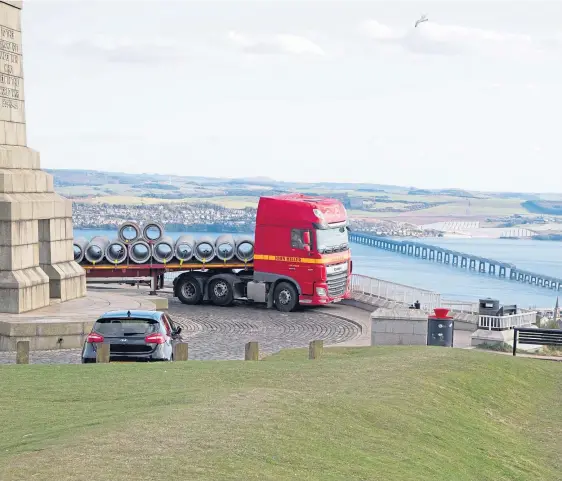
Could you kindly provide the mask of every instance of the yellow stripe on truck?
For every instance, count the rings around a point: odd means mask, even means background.
[[[276,256],[270,255],[254,255],[254,260],[262,260],[284,262],[298,263],[315,264],[328,264],[338,262],[343,262],[349,260],[349,255],[317,259],[305,257]]]

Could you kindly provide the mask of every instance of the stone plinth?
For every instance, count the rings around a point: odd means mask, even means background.
[[[54,192],[52,176],[40,170],[39,153],[27,147],[21,33],[21,1],[0,1],[0,262],[0,312],[11,313],[21,313],[51,305],[51,298],[63,301],[83,297],[86,291],[85,272],[73,259],[72,204]]]
[[[428,313],[424,311],[415,309],[410,309],[403,307],[395,307],[393,308],[380,308],[371,314],[372,328],[371,333],[372,345],[427,345],[427,335]]]
[[[155,304],[150,300],[136,296],[124,295],[118,292],[90,292],[87,296],[62,303],[57,303],[31,312],[20,314],[0,314],[0,351],[14,351],[18,341],[30,341],[30,350],[72,349],[82,347],[96,319],[106,312],[116,310],[155,310]]]

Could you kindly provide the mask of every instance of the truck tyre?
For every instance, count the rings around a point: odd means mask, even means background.
[[[223,307],[228,306],[232,304],[234,298],[232,285],[228,281],[224,279],[218,278],[210,282],[209,287],[209,297],[214,305]]]
[[[286,282],[281,282],[275,287],[274,294],[274,302],[277,309],[282,312],[292,312],[298,305],[298,293],[296,289],[293,284]]]
[[[198,281],[190,277],[186,277],[179,280],[176,289],[178,299],[184,304],[191,305],[195,305],[200,303],[202,299],[202,291],[200,285]]]

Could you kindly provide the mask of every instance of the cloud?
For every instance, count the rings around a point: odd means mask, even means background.
[[[66,51],[73,54],[80,55],[99,56],[110,62],[125,63],[161,63],[183,59],[186,53],[185,49],[172,40],[160,37],[147,38],[149,37],[134,38],[126,36],[96,35],[88,38],[68,37],[59,39],[58,45]]]
[[[536,52],[543,49],[541,44],[528,35],[506,33],[471,27],[456,25],[445,25],[434,22],[430,21],[421,24],[415,29],[413,24],[408,28],[400,29],[381,24],[375,20],[368,20],[360,24],[359,31],[364,35],[380,45],[399,47],[407,51],[418,54],[453,55],[465,54],[510,55],[520,56],[525,53]]]
[[[266,55],[284,55],[307,56],[325,56],[326,54],[322,48],[307,38],[302,36],[287,34],[252,36],[234,31],[228,32],[228,39],[232,44],[246,53]]]

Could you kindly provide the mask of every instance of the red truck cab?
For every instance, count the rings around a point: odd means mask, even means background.
[[[350,280],[352,267],[348,236],[347,213],[342,203],[335,199],[316,197],[300,194],[288,194],[272,197],[261,197],[258,205],[256,221],[254,265],[254,281],[265,283],[273,287],[272,297],[278,309],[285,311],[293,310],[298,304],[323,305],[349,297]],[[284,300],[288,302],[286,306],[280,305]]]

